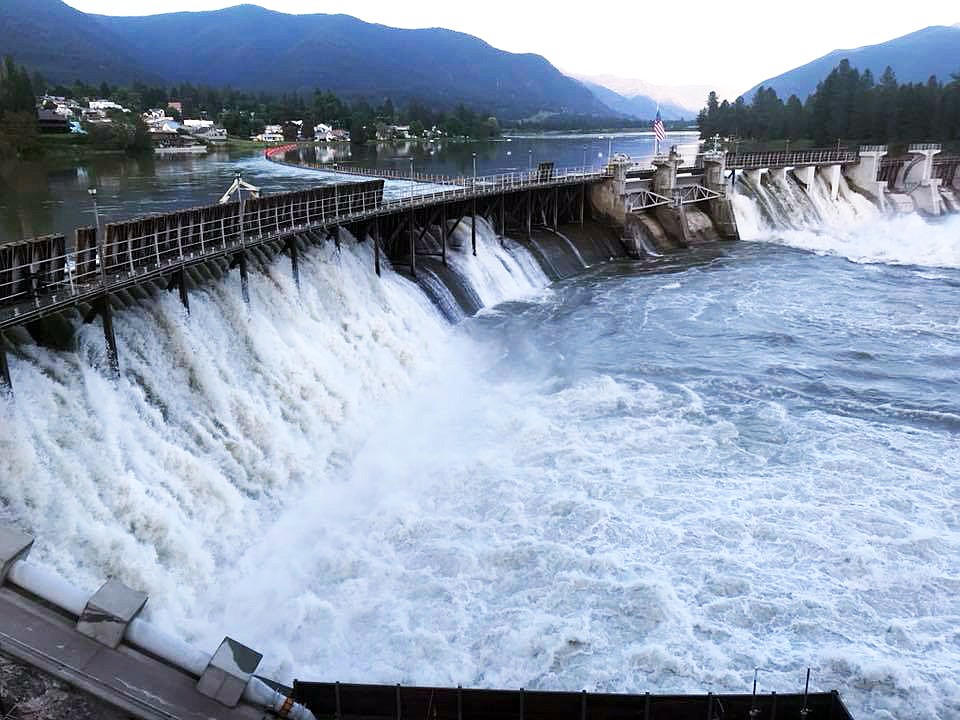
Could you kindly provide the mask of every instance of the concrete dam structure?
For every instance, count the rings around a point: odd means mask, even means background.
[[[381,273],[381,258],[419,282],[449,318],[475,313],[483,305],[450,270],[448,253],[464,250],[476,258],[478,228],[495,233],[504,243],[521,242],[532,252],[547,275],[555,279],[575,274],[587,266],[617,258],[640,258],[706,243],[737,240],[740,236],[731,198],[740,182],[757,189],[790,176],[803,188],[811,188],[815,178],[822,178],[836,202],[841,178],[884,212],[916,212],[933,216],[959,209],[960,159],[940,156],[940,145],[910,145],[907,158],[888,160],[886,146],[864,146],[856,152],[841,149],[775,153],[728,154],[715,149],[698,156],[694,166],[686,168],[676,150],[653,157],[651,169],[618,155],[604,168],[555,169],[549,162],[530,172],[464,179],[430,175],[401,176],[410,182],[410,194],[385,201],[383,180],[402,177],[386,171],[285,161],[286,146],[268,151],[269,160],[358,178],[354,181],[237,201],[76,230],[73,237],[54,235],[0,245],[0,384],[11,386],[6,334],[27,333],[21,340],[69,346],[72,322],[101,320],[111,367],[119,372],[112,311],[142,300],[160,289],[175,290],[189,313],[189,290],[237,270],[246,301],[248,265],[269,263],[279,254],[288,256],[293,277],[299,283],[298,258],[308,247],[341,242],[341,235],[372,244],[375,273]]]

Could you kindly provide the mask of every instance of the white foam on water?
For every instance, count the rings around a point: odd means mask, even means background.
[[[457,227],[450,239],[451,245],[455,246],[448,251],[448,262],[454,270],[475,292],[484,307],[492,307],[508,299],[531,298],[549,284],[549,280],[532,256],[512,240],[505,238],[501,239],[485,219],[478,216],[476,222],[477,256],[472,256],[472,233],[469,218],[465,218]]]
[[[883,215],[865,198],[851,189],[841,177],[838,200],[834,201],[826,182],[817,175],[809,194],[802,191],[795,180],[776,181],[760,188],[742,179],[732,199],[742,239],[768,241],[825,255],[836,255],[858,263],[876,263],[951,268],[960,268],[960,217],[953,215],[938,220],[926,220],[918,214]]]

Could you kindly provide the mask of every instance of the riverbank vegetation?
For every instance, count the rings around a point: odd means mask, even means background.
[[[960,144],[960,71],[945,83],[933,76],[925,83],[898,83],[894,72],[889,66],[877,82],[869,69],[861,73],[846,60],[842,60],[804,103],[794,94],[785,101],[771,88],[760,87],[748,104],[742,96],[734,102],[722,101],[712,91],[697,119],[701,137],[706,140],[716,135],[756,145],[771,141],[804,141],[819,146],[828,146],[839,142],[894,145],[911,142],[938,142],[948,144]]]
[[[38,132],[33,81],[25,68],[16,65],[12,58],[7,56],[0,65],[0,159],[12,157],[16,158],[36,151],[38,144]]]

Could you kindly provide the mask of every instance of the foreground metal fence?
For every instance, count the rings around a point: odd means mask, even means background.
[[[718,718],[764,720],[784,719],[801,720],[851,720],[851,716],[836,693],[738,695],[639,695],[519,690],[503,690],[300,682],[295,680],[292,696],[319,717],[340,720],[403,720],[408,717],[429,720],[697,720]]]

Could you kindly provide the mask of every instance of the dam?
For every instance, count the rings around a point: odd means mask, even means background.
[[[951,541],[897,532],[872,513],[845,526],[820,499],[845,496],[871,503],[859,480],[871,470],[873,498],[910,528],[929,515],[932,497],[917,491],[911,506],[900,495],[952,467],[956,409],[938,395],[936,369],[950,353],[950,257],[928,244],[925,262],[888,264],[835,245],[826,256],[795,249],[833,236],[806,234],[816,219],[831,231],[850,214],[944,244],[954,225],[915,226],[919,202],[899,215],[852,188],[856,154],[820,158],[805,190],[801,157],[747,159],[720,170],[706,158],[688,167],[667,155],[650,169],[625,159],[594,172],[545,168],[469,192],[472,178],[424,179],[428,200],[390,207],[379,179],[359,194],[358,210],[324,215],[324,206],[356,203],[348,184],[306,195],[246,201],[242,220],[212,206],[176,221],[119,223],[106,233],[121,251],[91,264],[112,273],[79,298],[65,274],[49,284],[41,250],[4,308],[14,395],[5,401],[2,473],[14,516],[39,529],[31,557],[88,591],[73,595],[74,625],[107,576],[149,597],[150,622],[209,650],[195,657],[196,683],[230,631],[260,655],[267,677],[342,680],[345,686],[379,680],[381,716],[419,712],[430,688],[520,687],[520,676],[550,690],[575,688],[580,671],[592,678],[590,694],[682,690],[746,688],[744,648],[760,647],[777,694],[797,693],[810,660],[823,670],[822,687],[853,688],[853,710],[924,711],[955,700],[936,686],[949,654],[934,638],[943,619],[931,610],[923,627],[882,621],[913,596],[894,580],[873,590],[864,567],[874,551],[890,564],[915,556],[932,579]],[[869,386],[909,336],[927,368],[908,388]],[[826,649],[837,637],[879,637],[914,670],[900,676],[852,641],[839,658]],[[887,306],[844,295],[851,286],[870,298],[893,293],[898,307],[923,307],[887,339],[875,331],[891,324]],[[542,697],[516,688],[503,697],[505,715],[535,714]],[[64,333],[33,325],[61,317],[72,329],[72,348],[35,341]],[[839,592],[851,612],[825,607],[803,584]],[[738,552],[719,560],[702,550],[706,538],[730,538]],[[914,468],[908,486],[896,487],[892,447]],[[823,327],[856,328],[851,347],[822,335]],[[97,301],[109,301],[116,353],[110,349]],[[449,337],[449,317],[468,317],[469,321],[469,337]],[[756,242],[773,225],[794,245]],[[336,688],[300,683],[328,706]],[[241,233],[248,252],[246,294],[237,253]],[[830,529],[845,541],[824,546],[815,535]],[[747,630],[743,616],[766,618],[760,631]],[[913,187],[894,178],[886,199]],[[733,230],[749,243],[714,243]],[[938,331],[944,346],[924,343],[924,331]],[[412,692],[395,704],[395,681]],[[604,451],[613,437],[622,449],[616,458]],[[761,553],[748,537],[769,539]],[[835,573],[852,587],[836,591]],[[574,538],[582,553],[562,550]]]
[[[910,145],[911,160],[900,162],[900,171],[882,162],[887,147],[870,145],[858,151],[820,151],[732,156],[716,149],[699,155],[696,168],[684,168],[676,151],[653,158],[653,170],[638,169],[627,156],[615,158],[602,170],[576,168],[557,171],[550,162],[531,172],[476,178],[410,177],[410,195],[384,203],[382,181],[370,180],[228,203],[107,225],[100,240],[100,227],[77,228],[68,249],[66,236],[53,235],[0,245],[0,383],[11,384],[2,334],[6,328],[39,323],[68,309],[78,309],[86,323],[100,316],[112,367],[119,368],[112,322],[111,294],[157,281],[177,290],[181,301],[189,312],[189,269],[202,265],[216,276],[237,268],[246,301],[248,253],[267,245],[288,254],[294,279],[298,284],[298,254],[305,245],[333,239],[342,227],[359,240],[370,238],[374,249],[374,270],[379,276],[381,251],[416,277],[418,258],[437,257],[446,267],[448,239],[462,224],[470,229],[472,254],[476,255],[477,217],[486,219],[501,236],[532,238],[534,225],[559,233],[561,224],[584,224],[585,217],[596,218],[619,235],[621,248],[611,249],[610,256],[640,257],[646,248],[677,249],[701,242],[739,239],[735,216],[726,194],[739,169],[756,186],[763,173],[794,173],[803,187],[811,187],[814,172],[828,178],[831,197],[836,201],[842,172],[883,210],[891,205],[937,215],[958,207],[954,194],[960,162],[934,162],[940,145]],[[374,176],[383,171],[316,166],[335,173]],[[291,146],[269,149],[267,158],[280,162]]]

